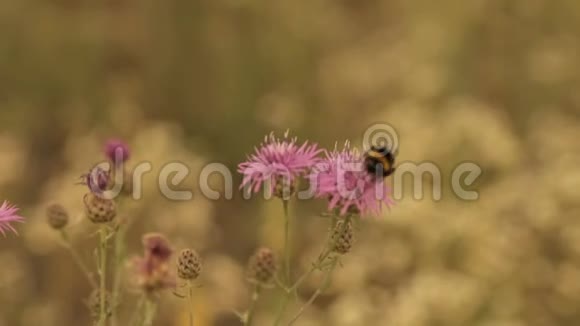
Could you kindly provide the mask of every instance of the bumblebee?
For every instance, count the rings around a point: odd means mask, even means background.
[[[395,162],[395,156],[390,150],[385,147],[372,146],[371,149],[366,152],[364,158],[364,167],[367,172],[375,176],[382,174],[383,178],[390,176],[395,170],[394,166]]]

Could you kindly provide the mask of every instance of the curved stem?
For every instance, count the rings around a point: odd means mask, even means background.
[[[93,275],[90,270],[84,262],[77,250],[73,247],[67,234],[65,230],[61,230],[61,236],[65,244],[65,248],[69,251],[75,263],[83,272],[87,278],[91,286],[95,289],[98,287]]]
[[[297,314],[292,318],[288,324],[288,326],[293,325],[302,315],[309,306],[313,304],[313,303],[328,287],[330,283],[330,277],[338,262],[338,258],[333,260],[331,267],[326,273],[322,284],[309,299],[299,310]]]
[[[320,266],[329,255],[330,255],[331,251],[329,250],[325,250],[319,257],[317,261],[312,266],[310,270],[309,270],[305,273],[289,288],[289,292],[293,292],[296,291],[301,284],[317,270],[320,269]]]
[[[261,290],[260,284],[256,284],[252,296],[252,301],[244,319],[244,326],[249,326],[252,324],[255,311],[260,294]]]

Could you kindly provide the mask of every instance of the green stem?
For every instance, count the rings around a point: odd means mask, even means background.
[[[274,326],[278,326],[281,322],[283,317],[284,317],[284,313],[287,307],[290,300],[290,293],[292,292],[284,292],[283,295],[281,304],[277,313],[276,319],[274,323]]]
[[[65,248],[69,251],[73,259],[73,260],[86,276],[91,286],[95,289],[98,287],[93,275],[90,270],[84,262],[80,255],[74,248],[65,230],[61,230],[61,236],[65,244]]]
[[[313,304],[313,303],[328,287],[330,283],[330,279],[333,271],[338,263],[338,259],[335,259],[332,264],[330,269],[326,273],[323,281],[321,285],[303,306],[299,310],[297,314],[292,318],[288,324],[288,326],[293,325],[302,315],[309,306]]]
[[[290,229],[289,204],[289,200],[283,200],[283,204],[285,220],[285,261],[286,283],[287,285],[291,284],[291,271],[290,262],[291,258],[290,237]]]
[[[107,242],[108,238],[106,225],[99,230],[100,236],[100,256],[99,261],[100,265],[99,269],[100,281],[99,295],[100,301],[100,311],[99,326],[105,326],[107,321],[106,293],[106,285],[107,263]]]
[[[149,298],[147,298],[145,308],[145,312],[144,317],[143,326],[149,326],[153,325],[153,323],[157,310],[157,303],[153,301]]]
[[[189,308],[188,306],[189,316],[189,325],[192,326],[194,325],[194,315],[193,308],[194,304],[193,295],[193,290],[194,288],[191,281],[188,281],[188,302]]]
[[[289,205],[289,201],[282,199],[283,205],[284,215],[285,221],[284,242],[284,255],[285,279],[286,285],[284,289],[283,288],[281,303],[277,315],[276,320],[274,325],[276,326],[280,324],[290,299],[291,292],[287,290],[290,286],[291,282],[290,255],[291,257],[290,244],[290,228]]]
[[[259,297],[260,296],[261,288],[259,284],[256,284],[252,296],[252,301],[249,308],[247,313],[244,319],[244,326],[249,326],[252,324],[254,315]]]
[[[143,309],[147,299],[145,294],[144,294],[140,296],[140,297],[133,313],[131,320],[129,324],[131,326],[136,326],[141,324],[140,320],[139,320],[141,316],[141,312]]]
[[[116,235],[115,240],[114,248],[115,258],[115,272],[113,282],[112,301],[114,305],[118,305],[120,301],[120,297],[121,281],[123,269],[123,264],[125,260],[126,250],[125,244],[125,240],[127,229],[126,225],[121,225]],[[117,315],[114,310],[111,318],[113,326],[117,326]]]
[[[333,258],[330,268],[326,272],[324,279],[321,285],[303,306],[299,310],[297,314],[292,318],[288,324],[288,326],[294,324],[302,315],[307,308],[314,303],[314,302],[328,287],[330,282],[330,278],[339,261],[337,257]],[[291,289],[291,291],[296,291],[301,282],[305,279],[323,264],[324,260],[331,254],[335,245],[333,242],[332,235],[336,226],[334,219],[331,222],[330,234],[328,238],[325,251],[319,256],[318,263],[314,265],[312,269],[299,279]],[[340,233],[342,233],[346,230],[351,219],[351,215],[347,215],[344,220]]]
[[[331,251],[329,250],[325,250],[319,257],[317,262],[313,264],[310,270],[309,270],[305,273],[290,287],[289,292],[292,292],[297,291],[298,287],[309,277],[317,270],[320,269],[320,266],[329,255],[330,255]]]

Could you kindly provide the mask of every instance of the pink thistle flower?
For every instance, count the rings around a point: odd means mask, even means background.
[[[25,219],[17,214],[19,210],[18,208],[6,201],[4,201],[0,208],[0,232],[5,236],[7,231],[11,231],[15,234],[19,234],[16,230],[10,223],[17,222],[23,223]]]
[[[115,166],[119,166],[130,158],[130,152],[129,147],[126,143],[119,139],[109,139],[105,144],[104,152],[109,161],[113,162]]]
[[[326,152],[326,157],[324,161],[318,165],[312,172],[310,176],[310,181],[315,190],[315,196],[319,198],[327,198],[329,202],[328,210],[337,211],[340,216],[344,215],[348,213],[355,212],[363,216],[381,214],[383,204],[388,207],[393,204],[390,194],[390,189],[386,184],[383,179],[370,174],[364,169],[364,155],[355,149],[351,149],[348,141],[340,152],[336,148],[331,152]]]
[[[273,132],[265,137],[263,143],[256,147],[254,153],[248,156],[247,161],[240,163],[237,171],[244,175],[241,189],[249,185],[252,192],[258,192],[264,182],[270,181],[270,190],[273,190],[284,183],[289,184],[293,184],[297,177],[308,172],[310,168],[320,161],[319,155],[322,151],[317,144],[306,142],[299,144],[297,138],[288,139],[288,132],[286,132],[283,139],[276,138]]]
[[[176,283],[174,275],[172,275],[170,261],[173,251],[168,240],[163,235],[155,233],[147,234],[143,237],[143,244],[145,248],[144,256],[136,258],[134,262],[137,274],[137,285],[147,292],[152,292],[169,288],[174,287]]]

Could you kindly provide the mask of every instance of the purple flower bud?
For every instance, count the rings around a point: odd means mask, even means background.
[[[130,158],[130,153],[128,145],[120,139],[109,139],[105,144],[104,152],[106,157],[112,162],[113,162],[115,166],[119,166]]]
[[[97,166],[87,173],[82,175],[81,176],[81,180],[82,179],[80,183],[86,185],[93,194],[100,194],[107,190],[109,183],[110,177],[110,173],[102,168]]]

